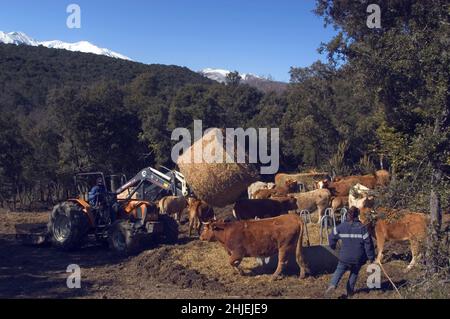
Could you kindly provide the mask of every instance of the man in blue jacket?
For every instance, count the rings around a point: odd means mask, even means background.
[[[341,240],[342,244],[339,256],[339,262],[333,276],[325,295],[330,295],[335,291],[342,277],[346,271],[350,271],[350,276],[346,286],[347,296],[351,296],[354,292],[355,285],[361,268],[368,260],[373,263],[375,255],[372,239],[365,226],[359,220],[359,209],[355,207],[351,207],[347,214],[347,220],[334,228],[332,232],[329,236],[329,242],[330,248],[334,250],[338,241]]]
[[[105,200],[105,197],[107,192],[103,182],[103,180],[100,176],[96,181],[96,185],[91,189],[88,195],[88,199],[89,203],[92,207],[96,207],[103,204]]]

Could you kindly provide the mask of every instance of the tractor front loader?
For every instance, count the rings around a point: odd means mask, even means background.
[[[97,241],[108,244],[111,249],[121,255],[130,255],[138,253],[144,246],[159,242],[172,244],[178,241],[178,224],[171,216],[160,214],[155,201],[166,195],[187,195],[189,191],[182,175],[178,172],[166,169],[165,173],[150,167],[143,170],[127,182],[121,182],[122,186],[117,189],[110,189],[94,199],[88,199],[86,195],[87,186],[80,181],[83,177],[102,179],[105,186],[106,184],[104,174],[100,172],[80,173],[75,176],[75,184],[79,194],[77,198],[71,198],[55,206],[51,212],[45,236],[46,241],[50,241],[55,247],[65,250],[71,250],[79,248],[87,242],[88,238],[94,236]],[[22,235],[17,236],[30,242],[30,236]],[[35,234],[35,238],[40,238],[42,243],[42,234]]]

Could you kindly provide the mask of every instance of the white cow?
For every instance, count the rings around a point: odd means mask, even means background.
[[[267,183],[259,181],[257,181],[249,186],[248,189],[248,197],[249,199],[253,199],[256,192],[261,189],[271,189],[275,188],[275,183],[270,183],[272,182]]]
[[[371,207],[373,206],[374,198],[372,191],[372,190],[367,187],[363,185],[358,183],[359,184],[356,184],[350,188],[348,200],[349,200],[349,207],[353,206],[358,208],[361,209],[365,207]]]

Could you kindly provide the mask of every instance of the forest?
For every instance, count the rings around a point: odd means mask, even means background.
[[[143,167],[163,165],[174,168],[169,153],[175,141],[170,141],[171,131],[177,127],[192,128],[194,118],[203,120],[203,127],[257,127],[280,128],[280,171],[291,172],[314,169],[327,171],[334,175],[369,173],[381,168],[389,169],[393,177],[391,187],[379,198],[393,206],[428,212],[432,203],[441,210],[449,211],[450,138],[449,95],[450,64],[449,57],[449,9],[447,1],[390,1],[381,7],[382,25],[379,30],[366,27],[367,14],[363,3],[357,1],[317,0],[315,13],[338,30],[337,36],[317,49],[327,57],[307,67],[291,67],[291,81],[284,92],[265,92],[241,83],[238,74],[232,73],[222,85],[184,67],[161,65],[149,65],[88,54],[28,46],[0,45],[0,205],[16,210],[46,208],[66,197],[72,185],[72,175],[77,172],[95,171],[118,172],[132,176]]]

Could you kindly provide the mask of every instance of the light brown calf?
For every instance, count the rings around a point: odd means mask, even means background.
[[[378,208],[375,213],[371,208],[361,208],[361,221],[368,225],[368,229],[372,236],[376,238],[378,252],[376,262],[382,263],[384,245],[386,241],[409,241],[412,255],[412,259],[405,271],[409,271],[417,262],[421,257],[421,245],[426,238],[427,234],[428,216],[421,213],[408,212],[397,210],[391,210],[384,208]],[[384,219],[379,218],[384,214]]]
[[[214,211],[213,208],[204,201],[191,197],[188,200],[189,227],[189,236],[191,236],[194,229],[200,236],[200,232],[202,223],[206,223],[211,221],[215,219]]]
[[[158,206],[160,210],[161,213],[170,215],[174,215],[174,218],[178,221],[176,222],[180,222],[181,216],[182,213],[187,206],[187,202],[185,198],[181,196],[166,196],[159,201]]]

